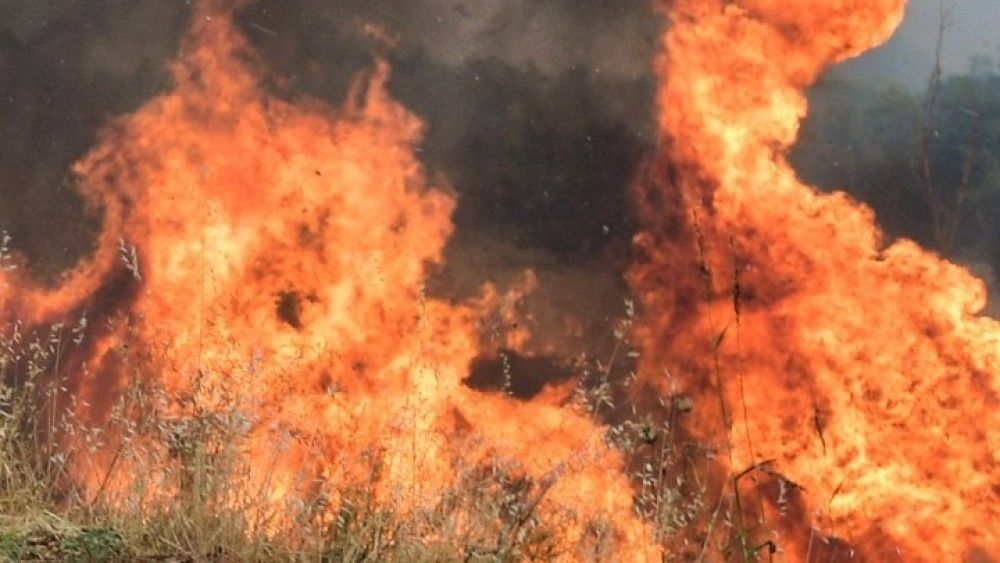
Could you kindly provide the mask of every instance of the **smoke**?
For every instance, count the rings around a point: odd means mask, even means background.
[[[369,437],[389,427],[395,397],[408,396],[403,369],[432,400],[420,402],[420,425],[454,413],[427,447],[453,445],[451,428],[499,429],[503,419],[546,420],[547,402],[519,404],[456,385],[470,363],[469,386],[497,389],[497,365],[471,356],[480,348],[471,339],[479,309],[445,302],[471,295],[489,280],[501,288],[500,332],[527,327],[548,338],[496,343],[498,349],[518,348],[498,366],[538,376],[509,382],[514,395],[529,398],[570,373],[538,355],[564,358],[613,329],[611,320],[625,295],[619,271],[631,261],[629,280],[640,299],[641,389],[676,392],[665,366],[673,362],[701,409],[718,399],[721,426],[731,427],[730,406],[742,403],[747,442],[730,458],[755,464],[772,452],[817,499],[836,499],[856,538],[871,521],[858,506],[894,524],[912,512],[925,515],[914,541],[941,530],[956,538],[965,504],[984,508],[963,515],[980,523],[991,509],[979,501],[990,493],[974,463],[989,459],[975,414],[991,406],[996,326],[975,316],[983,291],[966,273],[904,242],[883,249],[869,213],[841,196],[821,197],[800,183],[781,157],[803,110],[798,89],[828,62],[884,38],[901,13],[901,0],[816,12],[804,2],[791,12],[781,2],[763,3],[760,14],[690,0],[659,71],[676,73],[659,89],[660,125],[669,137],[640,188],[646,232],[637,239],[640,260],[628,258],[633,221],[625,193],[656,136],[650,131],[652,86],[641,71],[652,59],[656,20],[644,4],[546,2],[468,3],[250,3],[237,18],[265,65],[280,72],[261,96],[229,24],[200,14],[177,89],[112,128],[77,169],[89,179],[88,201],[136,209],[119,217],[151,259],[147,287],[132,308],[144,323],[139,343],[168,337],[202,366],[203,334],[193,324],[226,327],[210,337],[209,372],[228,375],[233,365],[225,351],[236,341],[238,357],[276,357],[275,371],[259,372],[278,422],[318,427],[332,453],[346,443],[371,443],[344,433],[363,408]],[[34,79],[34,91],[10,79],[11,98],[26,104],[30,133],[6,152],[5,219],[24,221],[22,249],[54,273],[59,261],[44,254],[64,243],[66,256],[85,253],[90,223],[77,202],[62,196],[68,162],[104,117],[164,87],[163,64],[177,36],[169,25],[146,44],[143,26],[156,26],[165,6],[182,22],[187,6],[102,4],[29,5],[7,4],[20,22],[5,31],[4,69]],[[274,97],[343,101],[352,76],[386,51],[396,73],[388,84],[381,64],[365,106],[331,120],[325,105],[286,104]],[[45,100],[63,52],[79,50],[62,90],[87,120],[46,121]],[[91,19],[114,26],[140,25],[104,47],[88,48],[81,38],[98,33]],[[432,177],[428,183],[410,152],[420,124],[389,99],[397,98],[427,121],[419,154]],[[607,488],[607,482],[590,479],[566,486],[576,507]],[[886,467],[911,480],[894,491],[867,477]],[[424,263],[436,262],[447,237],[447,264],[424,292]],[[59,202],[74,213],[51,233],[59,214],[16,199]],[[573,420],[578,445],[604,439],[585,420]],[[343,374],[330,376],[328,350],[314,342],[330,335],[343,346],[332,351]],[[531,451],[551,429],[532,426],[515,444]],[[303,388],[288,393],[284,366],[301,362],[310,378],[287,378]],[[178,390],[190,383],[186,368],[163,375]],[[106,244],[96,287],[116,257],[114,245]],[[348,188],[350,198],[329,197],[329,175]],[[315,415],[334,402],[344,405],[334,422]],[[452,198],[429,185],[457,191],[454,237],[451,232]],[[426,365],[413,361],[428,354],[421,330],[436,337]],[[23,184],[16,182],[18,166],[39,170]],[[632,514],[629,494],[618,494],[620,514]],[[970,488],[953,492],[956,468]],[[261,452],[274,450],[264,433],[257,435]],[[238,302],[227,295],[259,283]],[[946,449],[937,432],[955,428]],[[897,408],[896,397],[911,399],[916,408]],[[118,55],[133,46],[149,56]],[[204,289],[207,270],[219,289]],[[954,412],[959,396],[969,410]],[[844,480],[842,468],[862,477]]]
[[[12,0],[0,2],[0,155],[0,228],[10,231],[18,248],[30,255],[33,271],[49,279],[68,267],[89,250],[96,229],[86,217],[69,177],[69,167],[93,144],[96,132],[109,117],[129,112],[168,83],[164,62],[175,52],[188,17],[184,3],[149,0],[122,2],[81,0],[50,2]]]
[[[316,53],[324,48],[346,43],[357,30],[357,22],[376,23],[398,39],[402,50],[421,50],[435,64],[461,69],[469,61],[493,59],[515,67],[534,67],[548,74],[558,74],[574,67],[588,67],[596,73],[613,74],[635,78],[648,75],[648,59],[657,44],[659,25],[648,2],[641,0],[618,2],[606,0],[423,0],[416,2],[395,2],[390,0],[331,2],[306,0],[293,6],[273,0],[253,2],[244,12],[244,23],[256,30],[261,37],[270,37],[272,45],[279,44],[292,33],[300,53]]]
[[[533,333],[550,337],[527,343],[532,352],[560,349],[565,356],[585,350],[601,354],[612,340],[610,319],[621,312],[625,291],[620,274],[628,260],[632,227],[626,192],[641,159],[655,141],[651,116],[653,81],[648,72],[657,44],[660,23],[647,2],[505,1],[464,2],[431,0],[422,2],[305,3],[259,2],[244,10],[241,21],[271,67],[285,69],[284,93],[314,96],[336,104],[344,95],[352,75],[368,65],[380,42],[364,32],[362,23],[374,23],[399,42],[389,54],[393,69],[390,92],[406,106],[426,120],[428,128],[421,155],[428,168],[459,193],[455,232],[446,250],[445,268],[429,282],[431,294],[454,298],[468,298],[486,281],[505,287],[520,280],[528,267],[537,273],[539,286],[523,305],[534,320]]]
[[[456,231],[447,248],[445,266],[430,280],[429,292],[446,298],[465,299],[489,281],[503,288],[522,281],[526,268],[535,270],[539,286],[522,304],[526,323],[540,336],[526,343],[528,351],[569,356],[586,350],[600,354],[612,340],[611,318],[620,315],[626,291],[620,275],[629,259],[629,242],[633,229],[626,193],[638,166],[655,141],[650,109],[655,82],[648,71],[658,44],[660,22],[647,1],[493,0],[463,2],[450,0],[347,2],[261,0],[247,3],[236,19],[275,78],[268,85],[274,94],[289,99],[313,97],[338,106],[346,97],[353,76],[372,65],[374,55],[388,55],[393,70],[389,92],[424,120],[427,128],[420,155],[430,173],[457,192]],[[0,25],[2,84],[0,90],[7,107],[0,115],[0,130],[6,141],[0,149],[0,226],[11,231],[17,247],[29,256],[35,273],[51,280],[89,251],[95,228],[74,192],[68,168],[93,142],[96,131],[110,117],[129,112],[169,84],[165,64],[175,52],[191,10],[188,2],[116,2],[111,0],[40,3],[27,0],[9,0],[0,5],[7,16]]]

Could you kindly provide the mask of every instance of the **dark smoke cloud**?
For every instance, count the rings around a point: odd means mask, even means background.
[[[446,266],[430,282],[432,294],[461,299],[476,294],[483,283],[491,280],[503,288],[520,282],[527,267],[538,273],[539,286],[523,303],[539,336],[530,347],[571,355],[585,350],[599,354],[611,344],[613,318],[621,314],[626,290],[619,274],[628,261],[632,229],[627,191],[639,163],[655,141],[651,111],[654,82],[649,70],[662,23],[646,1],[510,0],[393,2],[389,1],[331,3],[315,0],[297,3],[263,0],[243,11],[240,21],[272,68],[282,68],[285,79],[278,89],[288,95],[310,95],[340,104],[356,71],[370,66],[373,54],[383,51],[362,27],[373,22],[399,40],[389,54],[393,69],[391,93],[428,122],[421,155],[430,172],[457,191],[456,231],[446,250]]]
[[[431,176],[457,192],[456,231],[446,251],[446,266],[432,278],[429,290],[437,296],[460,299],[476,294],[483,283],[493,281],[502,289],[520,283],[527,267],[538,272],[538,289],[523,300],[522,308],[540,337],[530,344],[532,349],[568,356],[584,351],[600,354],[612,339],[612,318],[621,315],[626,290],[619,274],[628,261],[632,225],[627,193],[638,165],[656,141],[651,111],[654,82],[650,70],[662,23],[646,0],[444,0],[396,1],[260,0],[247,3],[236,19],[269,69],[268,88],[281,97],[315,97],[336,105],[344,101],[352,79],[378,56],[388,56],[393,68],[390,92],[428,123],[420,153]],[[0,227],[10,230],[39,273],[50,278],[87,252],[96,223],[84,216],[73,190],[68,167],[92,145],[96,132],[109,117],[130,112],[170,84],[165,65],[176,51],[190,14],[190,2],[157,0],[0,0],[0,133],[6,141],[0,146]],[[364,29],[374,23],[397,41],[390,49]]]
[[[626,214],[622,190],[644,149],[652,143],[650,111],[653,84],[647,69],[654,50],[657,20],[643,2],[516,1],[464,2],[451,1],[338,3],[309,1],[292,4],[271,0],[256,3],[242,14],[244,26],[272,67],[282,68],[288,90],[340,102],[355,71],[370,65],[373,41],[361,32],[361,22],[373,22],[399,37],[399,46],[390,53],[395,75],[390,86],[394,95],[429,123],[424,156],[429,168],[442,174],[460,193],[459,227],[474,227],[505,238],[520,247],[541,247],[574,261],[599,254],[612,227],[621,227]],[[541,50],[541,38],[556,43]]]
[[[120,1],[68,0],[55,1],[5,0],[0,1],[0,194],[0,227],[11,232],[18,247],[31,255],[34,270],[48,279],[70,265],[88,250],[95,225],[85,217],[68,177],[70,165],[90,147],[99,128],[109,117],[134,110],[150,96],[167,85],[164,62],[174,53],[188,17],[184,2],[152,0]]]
[[[596,73],[611,73],[636,78],[649,74],[648,58],[657,40],[659,23],[647,0],[425,0],[406,2],[392,0],[340,1],[306,0],[290,3],[273,0],[261,0],[245,11],[246,21],[260,33],[276,38],[284,31],[306,32],[308,37],[296,36],[301,51],[332,44],[356,32],[358,22],[377,23],[400,40],[402,49],[422,51],[435,64],[457,67],[474,60],[489,59],[520,67],[532,66],[545,73],[555,74],[574,67],[586,67]],[[320,54],[330,58],[330,52]]]

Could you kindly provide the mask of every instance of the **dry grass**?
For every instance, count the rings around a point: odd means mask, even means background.
[[[380,459],[374,453],[366,459],[369,476],[354,483],[311,483],[308,491],[280,507],[266,501],[262,490],[247,486],[249,471],[241,452],[254,418],[227,390],[196,383],[189,397],[172,397],[139,377],[121,393],[108,421],[94,428],[74,413],[83,412],[59,376],[62,359],[84,340],[86,320],[73,327],[53,326],[46,334],[24,335],[18,326],[0,337],[0,514],[0,557],[13,560],[132,561],[501,561],[579,558],[579,552],[560,544],[560,524],[541,517],[535,509],[553,483],[526,478],[514,468],[484,467],[456,460],[453,485],[416,509],[375,498]],[[698,471],[712,453],[684,439],[677,429],[692,406],[683,396],[663,398],[660,419],[622,408],[633,377],[612,375],[615,371],[627,373],[632,354],[626,339],[634,310],[628,306],[626,318],[615,332],[620,344],[612,360],[593,366],[577,392],[576,405],[608,423],[607,440],[630,458],[635,510],[649,525],[655,539],[667,548],[664,560],[756,560],[750,537],[763,534],[732,514],[733,494]],[[607,524],[593,523],[594,560],[617,559],[607,548]],[[139,373],[137,366],[123,372]]]

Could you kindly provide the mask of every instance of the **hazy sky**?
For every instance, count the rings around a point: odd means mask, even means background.
[[[899,82],[915,88],[922,88],[926,83],[933,64],[933,55],[942,0],[910,0],[906,18],[894,37],[884,46],[844,65],[838,71],[872,78]],[[943,0],[945,8],[950,10],[942,55],[943,67],[946,73],[964,72],[968,70],[971,57],[975,55],[988,55],[1000,62],[1000,0]]]

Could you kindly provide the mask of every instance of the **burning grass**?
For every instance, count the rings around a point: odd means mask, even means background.
[[[452,455],[448,480],[436,487],[387,480],[387,465],[399,453],[373,447],[358,449],[355,458],[339,460],[346,469],[334,477],[314,473],[306,462],[293,487],[276,492],[269,473],[262,474],[256,428],[269,420],[237,380],[262,367],[253,360],[227,378],[195,376],[191,388],[181,393],[164,390],[155,371],[170,347],[138,353],[125,342],[110,352],[120,372],[130,374],[130,383],[118,393],[106,421],[87,421],[88,405],[80,403],[59,370],[63,359],[88,346],[88,321],[83,317],[73,326],[54,325],[44,333],[24,334],[19,324],[0,341],[0,434],[3,438],[0,492],[5,516],[0,522],[0,556],[14,560],[278,561],[402,561],[629,560],[636,555],[622,539],[619,523],[570,506],[548,504],[551,489],[578,470],[568,463],[538,476],[509,456]],[[592,420],[603,431],[603,442],[625,457],[632,506],[644,543],[660,553],[645,558],[666,561],[766,561],[782,551],[780,524],[769,518],[768,507],[805,522],[796,485],[775,472],[766,461],[733,476],[718,471],[717,457],[726,455],[728,445],[696,442],[683,428],[695,404],[677,392],[654,399],[659,408],[640,411],[628,401],[635,394],[637,353],[629,338],[637,311],[629,301],[613,332],[617,343],[610,359],[579,364],[577,384],[561,408]],[[286,429],[272,433],[271,463],[274,468],[296,443],[316,439]],[[849,546],[810,530],[817,558],[849,555]],[[601,470],[616,478],[622,469],[611,465]],[[505,369],[506,380],[528,375]],[[580,537],[568,536],[566,530],[583,529]],[[418,452],[403,452],[415,459],[427,459]],[[409,444],[422,443],[415,434]]]
[[[365,450],[351,463],[354,479],[326,480],[304,472],[295,488],[276,499],[267,477],[260,479],[260,460],[246,456],[254,448],[252,428],[262,421],[251,400],[237,396],[239,389],[198,377],[190,393],[171,394],[158,385],[134,353],[124,348],[113,352],[133,379],[115,400],[109,419],[96,426],[79,415],[85,411],[58,373],[61,360],[86,344],[86,321],[72,327],[52,326],[47,333],[27,335],[18,326],[0,341],[0,460],[0,500],[4,516],[0,521],[0,556],[15,560],[312,561],[420,561],[605,560],[622,558],[614,522],[544,508],[549,491],[573,469],[567,466],[536,478],[509,457],[482,458],[454,456],[450,480],[441,488],[427,490],[385,480],[387,451]],[[719,525],[723,535],[706,531],[709,513],[706,486],[684,468],[694,468],[701,452],[676,433],[674,423],[634,415],[607,427],[606,441],[634,460],[635,510],[649,528],[648,541],[673,548],[666,560],[687,558],[697,553],[731,554],[736,533],[732,523]],[[567,408],[594,417],[608,417],[629,384],[610,381],[611,365],[595,365],[590,385],[580,384]],[[290,443],[306,438],[286,432],[275,434],[274,459],[286,454]],[[684,416],[691,408],[681,398],[673,398],[672,416]],[[577,525],[586,531],[578,541],[569,542],[564,530]]]
[[[756,560],[781,553],[790,561],[832,560],[859,551],[875,561],[915,561],[974,555],[997,546],[996,533],[981,526],[996,514],[996,417],[1000,324],[980,316],[985,288],[965,271],[903,240],[884,248],[870,212],[841,194],[821,195],[799,182],[784,157],[806,108],[801,91],[827,65],[883,41],[902,16],[903,1],[752,2],[754,9],[719,0],[675,0],[661,60],[660,121],[663,149],[636,187],[640,231],[627,277],[638,306],[627,305],[613,355],[600,364],[580,366],[577,392],[553,385],[530,398],[474,389],[463,383],[474,360],[495,347],[483,342],[483,319],[498,312],[496,287],[460,304],[428,295],[424,286],[452,231],[453,193],[430,183],[416,152],[424,124],[389,96],[384,61],[360,78],[343,108],[278,99],[263,88],[253,49],[233,24],[231,1],[202,0],[172,70],[173,86],[132,114],[113,121],[74,168],[79,192],[102,226],[93,252],[53,287],[32,280],[0,236],[0,319],[3,323],[3,512],[0,545],[10,557],[199,560]],[[505,390],[516,389],[512,363],[501,360]],[[510,334],[498,346],[515,349],[523,334]]]

